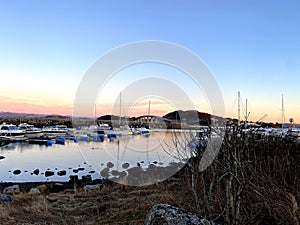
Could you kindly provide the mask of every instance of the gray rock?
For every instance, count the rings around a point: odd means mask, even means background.
[[[55,173],[52,171],[46,171],[45,174],[46,177],[53,176]]]
[[[144,225],[159,225],[157,224],[166,225],[218,225],[213,222],[206,219],[200,217],[195,214],[188,212],[176,207],[166,204],[158,204],[154,206],[153,206],[149,213],[148,214]]]
[[[5,194],[0,194],[0,204],[9,204],[13,202],[14,201],[12,196]]]
[[[41,191],[37,188],[31,188],[29,192],[30,193],[39,195],[37,194],[41,194]]]
[[[20,193],[20,188],[18,184],[17,184],[15,185],[14,185],[4,188],[3,193],[6,194],[16,194]]]
[[[89,192],[87,191],[92,191],[99,190],[103,187],[102,186],[101,184],[97,184],[93,185],[85,185],[83,189],[85,190],[83,191]]]

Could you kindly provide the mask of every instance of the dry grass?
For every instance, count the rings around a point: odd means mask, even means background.
[[[133,187],[117,185],[105,186],[102,190],[88,193],[80,191],[74,194],[57,193],[49,195],[37,195],[25,193],[14,196],[15,202],[10,205],[0,205],[0,220],[2,225],[23,224],[41,224],[45,225],[54,224],[108,224],[143,224],[150,208],[157,203],[167,203],[185,208],[192,208],[188,204],[193,201],[188,193],[188,189],[182,181],[170,183],[164,183],[142,187]]]

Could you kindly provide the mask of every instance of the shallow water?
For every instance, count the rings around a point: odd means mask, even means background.
[[[126,136],[111,140],[105,138],[104,142],[80,142],[76,143],[72,140],[66,140],[65,145],[55,144],[51,146],[23,143],[12,143],[0,149],[0,156],[6,157],[0,161],[0,182],[25,182],[48,181],[68,181],[70,175],[78,175],[79,178],[84,175],[91,175],[92,179],[102,178],[99,172],[106,167],[109,162],[111,169],[121,171],[125,169],[121,166],[125,163],[129,163],[129,167],[136,167],[137,165],[146,169],[149,165],[154,164],[161,166],[168,166],[170,162],[178,162],[178,152],[171,149],[183,148],[181,147],[174,148],[174,132],[159,131],[161,132],[153,132],[147,136],[138,135]],[[53,171],[55,175],[45,176],[45,171]],[[178,132],[176,136],[182,139],[186,139],[186,135],[183,136]],[[57,175],[59,171],[63,171],[61,176]],[[16,174],[16,170],[20,170],[20,174]]]

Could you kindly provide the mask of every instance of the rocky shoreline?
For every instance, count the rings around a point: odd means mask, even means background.
[[[38,192],[43,194],[47,194],[61,192],[69,192],[71,193],[78,189],[88,190],[90,188],[94,190],[97,186],[99,190],[103,185],[111,185],[114,183],[107,179],[97,179],[93,180],[89,179],[84,176],[80,179],[78,179],[78,176],[70,176],[69,182],[52,181],[30,182],[4,182],[0,183],[0,192],[6,194],[14,194],[32,192]]]

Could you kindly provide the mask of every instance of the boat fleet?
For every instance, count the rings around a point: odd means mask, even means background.
[[[240,136],[247,135],[252,135],[256,138],[260,139],[267,138],[289,138],[300,139],[300,129],[290,126],[292,127],[287,128],[283,128],[265,127],[258,127],[240,128],[238,131],[238,132]],[[231,133],[232,131],[234,129],[231,129]]]
[[[241,126],[235,128],[232,126],[226,126],[225,130],[219,128],[221,127],[216,127],[212,129],[208,127],[197,130],[196,135],[188,142],[187,146],[192,150],[195,155],[198,155],[199,153],[203,153],[207,146],[209,142],[218,141],[223,141],[224,139],[223,135],[228,134],[228,137],[234,135],[238,138],[243,139],[247,137],[250,137],[256,140],[261,140],[265,141],[272,140],[286,140],[290,142],[300,143],[300,128],[298,128],[291,126],[289,128],[259,127],[250,127],[246,128]]]
[[[143,127],[139,128],[132,128],[128,126],[122,126],[115,128],[110,127],[108,124],[102,124],[85,127],[69,128],[65,125],[57,125],[45,126],[42,128],[38,128],[33,125],[26,123],[20,123],[18,126],[13,124],[2,123],[0,126],[0,146],[2,146],[12,142],[26,141],[27,143],[34,144],[41,144],[52,145],[54,139],[56,144],[64,144],[65,139],[71,139],[75,142],[82,141],[104,141],[106,137],[111,140],[118,137],[132,135],[149,135],[152,131],[148,128]]]
[[[43,134],[52,133],[57,134],[57,133],[61,134],[65,134],[71,130],[64,125],[46,126],[41,129],[42,128],[37,128],[30,124],[24,123],[19,124],[19,126],[17,126],[13,124],[8,124],[4,123],[0,125],[0,137],[12,137],[10,138],[17,137],[29,137],[42,136]]]

